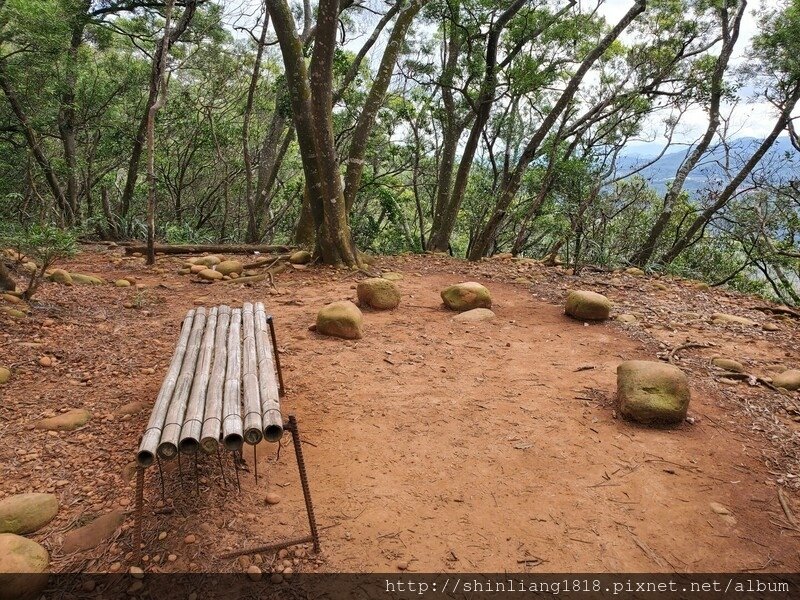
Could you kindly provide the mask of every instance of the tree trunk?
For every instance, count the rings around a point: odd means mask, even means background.
[[[12,278],[6,266],[3,258],[0,258],[0,290],[5,291],[14,291],[16,288],[16,283]]]
[[[723,47],[716,61],[711,81],[711,94],[708,112],[709,122],[706,131],[698,144],[680,166],[665,196],[662,210],[641,247],[629,260],[633,264],[642,267],[646,267],[671,219],[675,205],[683,189],[686,180],[691,172],[695,168],[710,145],[720,124],[720,107],[724,85],[724,76],[739,36],[740,26],[747,4],[746,0],[741,0],[730,26],[727,8],[723,5],[721,9],[723,36]]]
[[[695,237],[715,215],[718,211],[722,209],[733,196],[740,186],[769,150],[779,136],[786,128],[792,113],[800,97],[800,83],[795,83],[790,95],[787,99],[775,125],[769,136],[762,142],[757,150],[730,183],[724,188],[715,201],[698,215],[686,231],[681,234],[669,250],[659,261],[662,265],[669,265],[682,252],[695,241]]]
[[[619,36],[646,8],[646,0],[637,0],[612,30],[608,32],[586,57],[570,80],[558,100],[543,121],[526,146],[515,168],[502,188],[492,214],[475,241],[468,257],[471,260],[478,260],[485,255],[493,245],[504,217],[519,189],[528,166],[536,156],[540,146],[561,114],[572,101],[585,76],[594,64]]]

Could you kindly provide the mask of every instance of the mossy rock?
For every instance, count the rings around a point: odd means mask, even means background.
[[[131,282],[129,280],[125,279],[119,279],[114,282],[116,287],[129,287],[131,286]]]
[[[62,269],[55,269],[47,276],[50,281],[58,284],[70,286],[73,285],[73,279],[71,275],[66,271]]]
[[[23,534],[35,532],[48,523],[55,517],[58,511],[58,499],[54,494],[42,493],[27,493],[10,496],[0,501],[0,533],[8,533]]]
[[[20,310],[10,307],[0,307],[0,312],[4,313],[10,317],[17,319],[23,319],[26,317],[26,313]]]
[[[382,274],[382,278],[391,281],[398,281],[403,279],[403,275],[399,273],[395,272],[387,272]]]
[[[711,361],[712,365],[733,373],[744,373],[746,370],[743,364],[735,360],[722,357],[714,357]]]
[[[72,273],[71,275],[73,283],[83,285],[100,285],[104,283],[103,279],[95,276],[84,274],[76,273]]]
[[[624,324],[632,324],[637,322],[638,320],[636,316],[632,314],[620,314],[616,316],[616,320]]]
[[[193,274],[198,274],[203,271],[207,269],[208,269],[208,267],[204,265],[191,265],[191,267],[189,267],[189,272]]]
[[[0,538],[0,600],[29,600],[38,597],[47,585],[48,578],[49,554],[45,548],[36,542],[12,533],[1,533]]]
[[[642,269],[635,267],[630,267],[626,269],[625,268],[624,274],[625,273],[632,276],[641,277],[645,275],[645,273]]]
[[[791,369],[785,371],[774,377],[772,382],[775,387],[783,388],[791,391],[800,390],[800,370],[795,369]]]
[[[36,423],[35,428],[54,431],[68,431],[76,429],[83,426],[92,419],[92,413],[84,409],[73,409],[66,412],[50,418],[43,419]]]
[[[374,309],[381,310],[388,310],[396,308],[399,304],[401,299],[401,295],[399,289],[392,281],[381,278],[369,278],[359,282],[357,286],[357,295],[359,303],[362,307],[367,306]]]
[[[610,300],[604,295],[590,291],[574,290],[569,293],[566,301],[565,312],[568,316],[578,319],[585,320],[604,320],[609,317],[612,304]]]
[[[4,301],[10,304],[22,304],[25,302],[21,298],[17,296],[10,293],[3,293],[5,294],[0,294],[0,298]]]
[[[221,273],[226,276],[237,275],[241,274],[243,270],[243,266],[241,262],[233,260],[228,260],[220,263],[216,265],[215,270]]]
[[[441,297],[446,307],[451,310],[462,312],[478,308],[485,308],[490,309],[492,306],[492,300],[491,295],[488,289],[479,283],[475,282],[465,282],[450,286],[441,292]]]
[[[7,383],[11,377],[11,370],[6,367],[0,366],[0,385]]]
[[[197,274],[201,279],[213,281],[214,280],[219,280],[223,279],[224,275],[220,272],[216,271],[212,269],[204,269]]]
[[[320,310],[317,316],[316,323],[316,329],[318,333],[325,335],[347,339],[360,339],[362,336],[363,317],[361,312],[355,304],[349,301],[339,301],[327,305]]]
[[[686,375],[675,366],[658,362],[634,360],[621,363],[617,369],[617,398],[620,412],[624,417],[642,424],[670,424],[679,423],[685,419],[690,400],[690,391]]]
[[[312,256],[310,252],[306,250],[298,250],[290,255],[289,260],[290,264],[297,264],[304,265],[310,263],[312,259]]]

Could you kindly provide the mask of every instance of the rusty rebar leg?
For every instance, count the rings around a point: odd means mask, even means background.
[[[233,463],[235,468],[237,488],[239,493],[241,493],[241,488],[239,474],[239,470],[237,458],[237,452],[235,449],[232,453]]]
[[[219,449],[219,445],[217,445],[216,452],[217,457],[220,469],[223,482],[224,489],[228,490],[227,489],[227,483],[222,459],[221,454]]]
[[[165,484],[164,475],[160,458],[156,453],[156,459],[159,473],[159,477],[162,503],[163,501],[166,505]]]
[[[256,486],[258,483],[258,474],[257,451],[257,444],[253,444],[253,456],[254,472]]]
[[[144,467],[137,466],[136,494],[135,503],[134,528],[134,565],[140,565],[141,561],[142,531],[143,507],[144,485]]]
[[[279,395],[283,397],[285,391],[282,373],[275,330],[274,325],[273,318],[271,315],[267,317],[267,322],[269,326],[272,345],[274,352],[274,356],[279,385]]]
[[[302,442],[295,417],[292,413],[289,417],[289,429],[291,433],[305,502],[314,549],[316,553],[320,553],[320,543],[309,486],[306,468],[302,451]]]

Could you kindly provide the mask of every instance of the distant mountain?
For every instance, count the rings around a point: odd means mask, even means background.
[[[762,140],[755,138],[739,138],[732,141],[728,152],[720,144],[711,149],[687,178],[684,189],[691,194],[724,186],[738,170],[753,154]],[[780,137],[759,164],[758,169],[769,170],[773,177],[787,180],[800,178],[800,154],[792,145],[788,137]],[[638,174],[650,182],[659,193],[664,193],[691,149],[684,148],[665,154],[653,164],[645,168]],[[657,153],[652,144],[639,148],[633,147],[622,152],[618,159],[618,173],[621,175],[632,172],[654,159]]]

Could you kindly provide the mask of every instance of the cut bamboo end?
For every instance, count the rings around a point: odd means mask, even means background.
[[[148,467],[153,464],[155,457],[154,452],[147,450],[140,450],[137,454],[137,462],[139,466],[144,467]]]
[[[225,448],[231,451],[236,451],[240,450],[243,446],[244,440],[241,434],[235,433],[226,435],[223,441]]]

